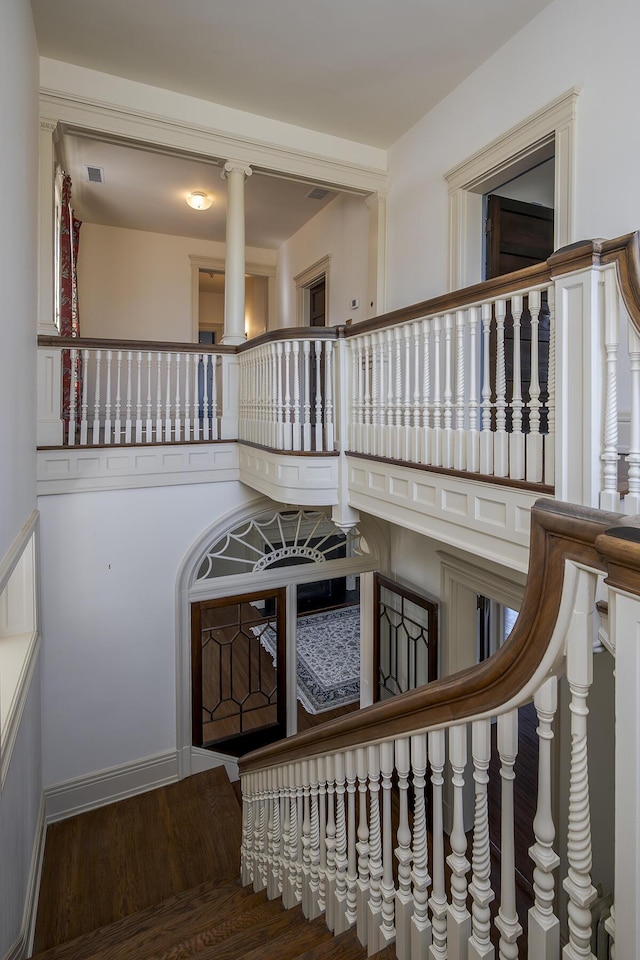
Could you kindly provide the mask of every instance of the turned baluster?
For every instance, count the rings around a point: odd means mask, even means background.
[[[218,439],[218,410],[217,387],[217,357],[212,354],[210,358],[211,368],[211,431],[210,436],[212,440]]]
[[[347,830],[345,810],[345,754],[339,751],[335,756],[336,798],[336,852],[335,856],[336,872],[334,932],[337,935],[345,931],[349,926],[346,915],[347,905],[347,869],[348,865],[347,842]]]
[[[78,390],[78,379],[79,351],[74,348],[69,351],[70,373],[69,402],[69,419],[67,437],[67,443],[71,446],[75,445],[76,441]]]
[[[370,876],[370,894],[368,906],[367,939],[368,955],[371,956],[379,951],[382,947],[380,932],[382,916],[382,900],[381,883],[383,871],[382,862],[382,838],[379,797],[380,791],[380,749],[378,745],[368,746],[369,793],[370,798],[369,838],[370,850],[369,870]]]
[[[292,444],[293,440],[291,416],[291,397],[290,374],[291,350],[291,341],[285,341],[284,346],[284,405],[284,437],[283,449],[288,450],[293,449]]]
[[[442,407],[441,384],[441,342],[442,320],[441,316],[433,318],[434,342],[433,392],[433,420],[431,465],[440,467],[443,463],[442,443]]]
[[[282,799],[282,837],[280,883],[280,891],[282,896],[283,906],[288,907],[292,905],[287,901],[289,886],[289,879],[291,864],[290,854],[291,850],[291,819],[290,794],[289,765],[283,765],[279,770],[278,780],[280,792]]]
[[[549,316],[549,344],[547,416],[548,427],[547,434],[544,439],[544,482],[553,485],[555,476],[555,403],[556,389],[555,385],[556,371],[555,307],[555,289],[552,285],[547,291]]]
[[[318,757],[317,762],[318,794],[318,837],[319,852],[318,875],[318,890],[317,901],[319,914],[325,913],[326,905],[326,868],[327,864],[326,855],[327,815],[326,798],[327,790],[326,761],[325,757]]]
[[[252,782],[253,774],[242,776],[242,822],[243,820],[241,851],[241,879],[243,886],[253,883],[253,855],[252,851],[254,836]]]
[[[403,406],[402,402],[403,396],[402,344],[401,339],[402,335],[400,327],[396,326],[392,332],[394,339],[394,351],[393,355],[395,388],[394,403],[394,419],[393,456],[398,459],[402,459],[402,432],[401,428],[402,424]]]
[[[413,379],[413,384],[412,439],[410,456],[408,457],[411,461],[420,463],[421,457],[421,411],[420,407],[421,387],[420,339],[421,335],[421,326],[419,321],[415,321],[412,325],[413,335],[413,358],[414,362]]]
[[[506,410],[507,406],[506,393],[505,325],[506,313],[506,300],[499,299],[495,303],[496,327],[496,426],[494,441],[494,474],[499,477],[505,477],[509,475],[509,436],[506,431]]]
[[[404,352],[403,372],[404,380],[403,415],[403,426],[401,440],[401,459],[410,461],[412,459],[411,452],[411,423],[412,411],[411,388],[411,327],[408,323],[403,326]]]
[[[159,351],[156,356],[156,406],[155,438],[156,442],[162,442],[162,423],[161,382],[161,375],[162,355]],[[127,428],[126,421],[126,414],[125,417],[125,437]]]
[[[551,753],[553,734],[552,726],[557,707],[557,679],[551,676],[537,692],[534,699],[538,720],[537,734],[538,738],[538,776],[537,807],[533,825],[535,842],[529,849],[529,854],[534,864],[533,881],[535,898],[534,903],[528,914],[528,952],[530,957],[539,957],[543,960],[550,960],[559,956],[559,920],[554,914],[555,882],[553,872],[559,864],[559,858],[553,848],[555,833],[552,810]]]
[[[357,919],[357,854],[356,845],[357,841],[356,828],[356,751],[350,750],[345,753],[345,762],[347,793],[347,859],[348,857],[346,880],[346,921],[348,926],[355,924]]]
[[[125,442],[130,443],[132,439],[132,351],[127,351],[127,370],[126,387],[125,410]]]
[[[478,429],[479,404],[478,399],[478,374],[480,358],[478,343],[478,324],[481,314],[481,307],[471,307],[469,311],[469,423],[466,448],[466,469],[470,472],[477,472],[480,468],[480,435]]]
[[[427,734],[418,734],[411,737],[411,764],[413,772],[414,807],[413,834],[413,868],[411,873],[414,906],[410,934],[410,952],[411,960],[427,960],[429,947],[432,941],[431,923],[428,912],[428,890],[431,880],[428,871],[428,844],[425,793],[426,781],[427,747]]]
[[[264,795],[263,776],[262,772],[256,773],[257,825],[256,852],[254,860],[254,890],[258,892],[266,888],[266,867],[265,863],[266,857],[266,832],[267,828],[266,815],[266,807]]]
[[[136,394],[136,429],[135,433],[136,439],[136,443],[142,443],[143,441],[142,397],[143,363],[143,356],[142,351],[138,351],[136,375],[137,373]],[[187,355],[184,360],[189,360]],[[146,440],[146,436],[143,438]]]
[[[479,720],[472,723],[472,753],[474,769],[475,799],[472,859],[472,880],[468,887],[472,897],[472,934],[469,941],[468,956],[469,960],[493,960],[495,952],[490,940],[490,904],[495,897],[490,880],[491,866],[487,785],[489,781],[488,771],[491,753],[491,720]]]
[[[336,861],[335,863],[336,846],[335,799],[335,764],[333,756],[327,756],[326,761],[327,793],[326,857],[326,883],[325,906],[325,921],[330,930],[334,930],[335,922]]]
[[[320,832],[318,801],[318,761],[314,758],[309,761],[310,799],[309,797],[310,815],[309,844],[309,892],[308,911],[305,915],[311,920],[320,915],[319,902]]]
[[[372,419],[370,452],[374,455],[378,454],[380,449],[379,432],[380,416],[381,412],[380,391],[380,365],[377,347],[378,343],[378,334],[374,333],[368,339],[370,343],[371,357],[371,382],[372,410],[371,419]]]
[[[300,346],[299,341],[295,340],[292,344],[293,384],[294,389],[293,402],[293,450],[298,451],[302,449],[302,429],[300,412],[301,404],[300,363]]]
[[[165,407],[164,436],[166,441],[171,441],[172,437],[171,404],[171,372],[172,354],[166,353],[166,372],[165,395]],[[206,373],[206,366],[205,369],[205,385],[207,380]]]
[[[492,315],[492,303],[486,303],[481,306],[482,324],[482,354],[483,358],[482,371],[481,429],[480,440],[480,473],[490,476],[493,472],[494,450],[494,436],[491,426],[491,395],[492,397],[490,366],[491,348],[490,339]]]
[[[198,441],[200,434],[199,405],[199,380],[200,358],[198,354],[194,353],[192,359],[192,372],[193,388],[192,411],[193,439]]]
[[[500,933],[499,946],[499,960],[517,960],[518,954],[517,938],[523,933],[516,910],[515,874],[514,808],[513,791],[515,777],[514,766],[518,750],[518,714],[515,710],[498,717],[497,743],[501,764],[500,770],[501,782],[501,897],[499,910],[495,925]]]
[[[112,351],[108,350],[106,356],[106,378],[105,401],[104,444],[111,444],[111,432],[112,428],[111,413],[111,379],[112,357]]]
[[[311,896],[310,877],[311,871],[311,827],[310,794],[309,761],[304,760],[300,765],[303,801],[302,812],[302,909],[305,917],[310,918],[311,910],[310,906]]]
[[[325,437],[323,449],[329,451],[333,451],[334,447],[334,404],[333,400],[334,392],[333,377],[334,379],[333,362],[333,344],[329,339],[324,345],[325,379],[325,421],[324,425]]]
[[[465,413],[465,359],[464,340],[467,311],[463,309],[456,311],[456,396],[455,400],[456,426],[454,441],[454,451],[453,464],[456,469],[466,470],[466,455],[467,439],[464,427]],[[473,368],[473,354],[472,355],[471,367]]]
[[[286,908],[291,908],[300,902],[297,891],[298,853],[298,835],[300,831],[297,804],[296,773],[296,765],[292,763],[288,765],[289,775],[289,853],[288,857],[289,865],[289,871],[288,878],[285,878],[285,885],[283,891],[283,903]]]
[[[358,816],[357,851],[358,855],[357,880],[357,935],[360,943],[366,946],[367,942],[367,927],[368,905],[370,889],[369,868],[369,834],[367,810],[367,779],[368,773],[366,748],[360,746],[356,752],[359,806]]]
[[[380,932],[382,945],[387,946],[394,942],[396,934],[395,925],[395,898],[396,894],[393,877],[393,840],[392,817],[392,799],[391,794],[394,765],[394,741],[388,741],[380,745],[380,764],[382,780],[382,846],[383,868],[381,889],[382,897],[382,921]]]
[[[311,450],[311,368],[310,363],[311,343],[308,339],[303,342],[303,395],[304,399],[303,412],[303,444],[302,448],[306,451]]]
[[[203,440],[210,440],[210,422],[209,399],[209,355],[203,353],[202,357],[203,365],[203,381],[202,404],[203,415],[202,420],[202,426]]]
[[[95,445],[100,442],[100,415],[101,383],[102,351],[98,349],[95,353],[95,371],[94,394],[94,414],[92,428],[92,443]]]
[[[365,335],[362,339],[363,349],[363,395],[364,417],[364,445],[363,452],[368,454],[372,452],[372,396],[370,386],[370,337]]]
[[[432,453],[430,411],[431,371],[430,370],[430,341],[431,321],[425,318],[422,322],[422,343],[423,357],[422,380],[422,427],[421,462],[429,466],[432,462]]]
[[[526,479],[531,482],[541,482],[543,474],[543,439],[540,430],[541,419],[540,414],[541,405],[540,401],[539,352],[539,325],[541,302],[541,291],[531,291],[528,296],[528,306],[530,317],[531,339],[531,350],[529,400],[529,431],[526,437]]]
[[[523,479],[525,475],[524,453],[525,441],[522,430],[523,414],[521,360],[521,325],[523,309],[523,297],[515,294],[511,299],[511,309],[513,324],[513,353],[512,376],[512,391],[511,406],[512,414],[511,431],[509,435],[509,476],[513,479]]]
[[[445,870],[443,816],[443,789],[444,781],[443,774],[445,759],[445,732],[441,730],[428,733],[428,757],[431,768],[433,841],[433,881],[432,892],[429,902],[432,918],[432,943],[429,949],[429,960],[448,960],[447,943],[447,901],[445,885]]]
[[[387,392],[386,415],[386,450],[384,455],[388,457],[395,456],[394,406],[394,375],[397,375],[394,360],[393,330],[388,327],[385,331],[385,348],[387,363]]]
[[[302,763],[295,763],[296,793],[297,816],[298,828],[296,858],[296,901],[302,904],[304,875],[304,795]]]
[[[322,373],[321,360],[322,340],[314,341],[316,372],[316,393],[315,398],[316,402],[315,409],[315,444],[314,449],[317,451],[323,451],[323,396]]]
[[[452,872],[451,881],[451,903],[448,908],[447,927],[448,950],[451,957],[465,957],[467,950],[467,945],[471,930],[471,918],[466,906],[467,892],[467,874],[471,866],[466,856],[467,842],[464,827],[463,803],[464,773],[467,760],[467,727],[463,725],[450,728],[449,733],[450,762],[452,770],[453,800],[453,825],[450,837],[451,853],[446,860]]]
[[[453,377],[453,353],[452,348],[453,326],[454,321],[453,314],[445,314],[444,321],[444,391],[443,395],[444,405],[444,428],[442,444],[442,466],[450,468],[454,466],[453,404],[453,391],[452,387]]]
[[[411,932],[411,920],[413,913],[413,902],[411,884],[411,876],[412,856],[408,809],[408,795],[411,747],[409,738],[402,738],[395,741],[395,762],[398,778],[399,804],[399,820],[397,834],[398,845],[394,852],[398,865],[398,887],[395,906],[396,956],[401,960],[408,960],[410,954]]]

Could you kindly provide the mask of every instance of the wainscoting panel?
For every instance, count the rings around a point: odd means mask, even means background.
[[[338,472],[339,458],[335,456],[293,456],[239,443],[240,480],[276,501],[289,504],[315,506],[320,505],[332,505],[338,503]]]

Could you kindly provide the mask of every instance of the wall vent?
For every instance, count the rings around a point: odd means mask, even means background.
[[[326,198],[332,191],[326,188],[316,186],[309,191],[306,196],[308,199],[317,200],[322,200]]]
[[[104,169],[98,166],[86,165],[86,173],[87,181],[91,183],[104,183]]]

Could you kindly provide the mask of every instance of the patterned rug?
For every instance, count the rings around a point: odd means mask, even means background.
[[[360,679],[360,616],[359,605],[332,611],[322,612],[298,618],[297,625],[297,697],[308,713],[316,714],[357,701],[359,697]],[[275,660],[276,640],[275,631],[270,627],[261,635],[261,643]],[[264,628],[253,628],[256,635]]]

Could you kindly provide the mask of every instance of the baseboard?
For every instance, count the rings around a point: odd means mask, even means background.
[[[178,778],[178,762],[176,750],[100,771],[45,788],[46,816],[47,824],[144,792],[175,782]]]
[[[23,915],[21,935],[14,945],[4,956],[1,960],[23,960],[31,955],[35,931],[40,883],[44,853],[46,832],[45,805],[44,792],[41,799],[28,878]]]
[[[199,748],[191,747],[190,762],[190,774],[196,774],[222,765],[224,765],[230,780],[234,781],[239,779],[238,764],[236,759],[230,756]]]

